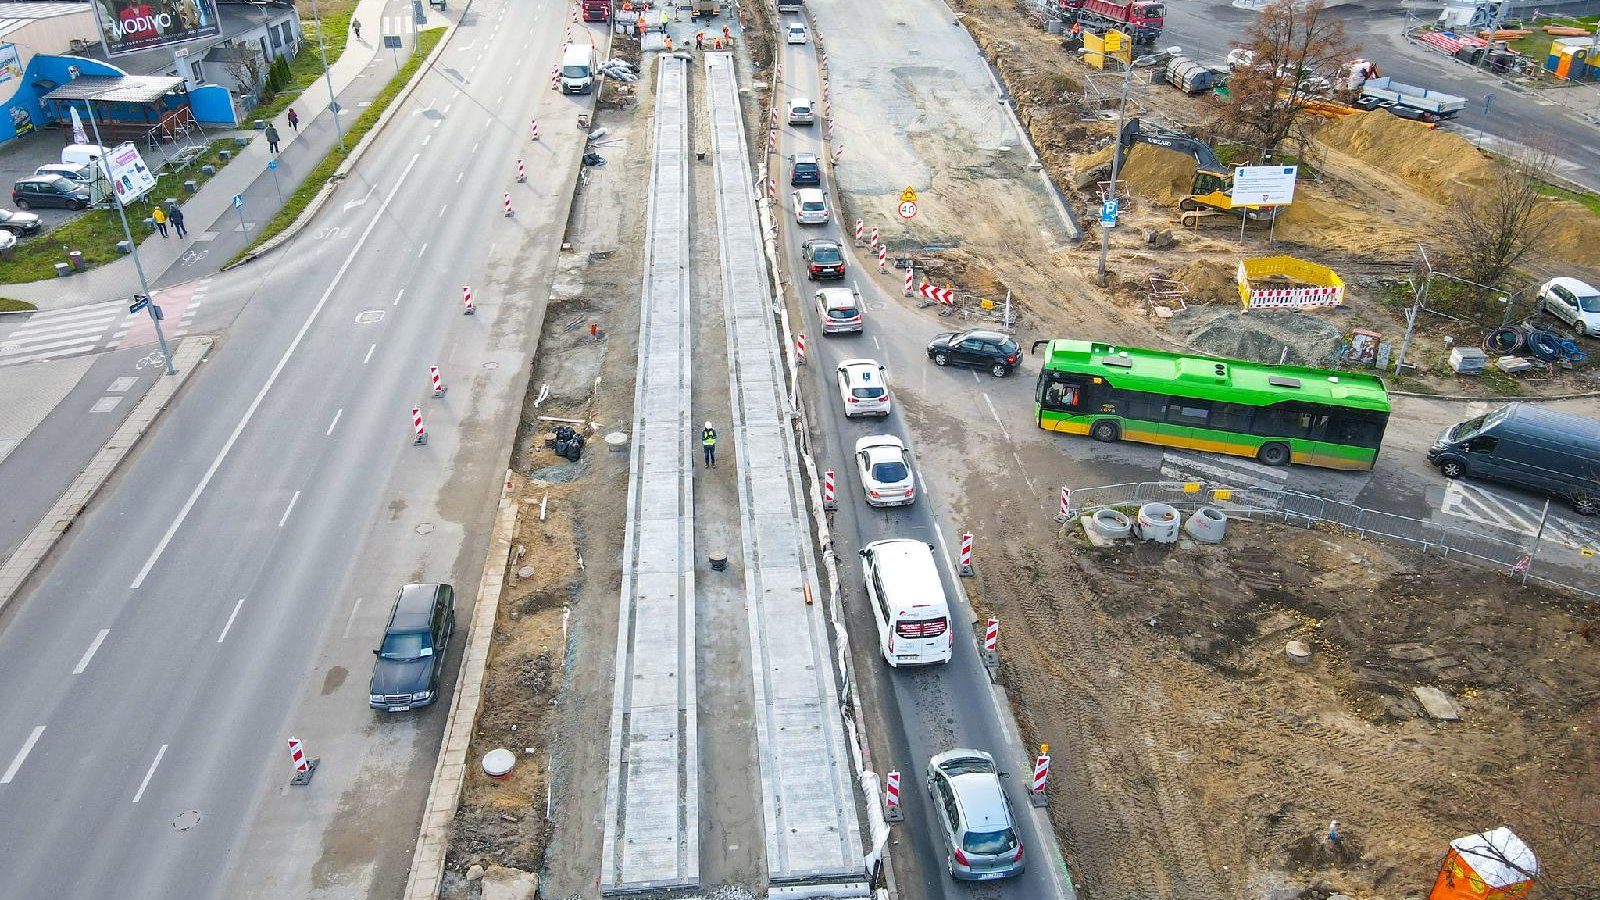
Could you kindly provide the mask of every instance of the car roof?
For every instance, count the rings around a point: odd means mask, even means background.
[[[819,159],[815,153],[807,152],[797,152],[794,156],[794,160],[795,164],[809,164],[816,165]]]
[[[899,453],[905,451],[905,444],[894,435],[882,434],[867,436],[859,439],[856,443],[856,452],[875,450],[889,450]]]
[[[831,307],[836,302],[841,305],[857,306],[857,297],[853,290],[847,288],[832,287],[818,289],[816,294],[822,297]]]
[[[810,201],[814,200],[819,201],[823,199],[823,193],[819,188],[809,187],[797,189],[795,193],[804,201]]]
[[[41,166],[36,169],[36,174],[49,173],[64,171],[80,172],[89,168],[88,163],[49,163]]]
[[[789,23],[788,30],[792,31],[798,29],[803,30],[805,26],[800,23]]]
[[[432,617],[434,602],[441,585],[432,583],[404,584],[399,593],[390,625],[390,630],[425,629],[429,626]]]
[[[962,339],[971,338],[976,338],[987,341],[1002,342],[1011,339],[1009,335],[996,331],[984,329],[973,329],[959,335]]]
[[[1580,295],[1593,295],[1600,294],[1600,290],[1579,279],[1570,277],[1557,277],[1551,279],[1546,283],[1546,287],[1560,286]]]
[[[839,249],[839,244],[836,240],[828,238],[814,238],[805,242],[805,245],[811,246],[815,248],[828,247],[834,249]]]
[[[974,831],[993,831],[1013,825],[992,755],[980,751],[957,748],[935,756],[929,761],[932,766],[944,772],[957,799],[968,828]],[[957,767],[977,770],[957,773],[948,770]]]
[[[812,101],[808,98],[804,97],[798,97],[788,100],[789,107],[802,106],[810,107],[812,105]]]

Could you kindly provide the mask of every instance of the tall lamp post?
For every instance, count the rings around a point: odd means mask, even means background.
[[[140,286],[140,299],[153,324],[156,337],[165,362],[165,374],[169,376],[176,374],[171,353],[163,332],[158,308],[151,302],[149,285],[140,260],[137,243],[133,238],[122,199],[113,185],[111,192],[122,229],[128,243]],[[85,98],[85,107],[97,147],[104,148],[92,106],[93,96]],[[112,176],[103,154],[96,162],[109,182]]]
[[[339,114],[340,110],[333,89],[326,51],[323,21],[320,16],[317,0],[312,0],[313,14],[318,24],[318,35],[319,49],[324,70],[324,79],[327,85],[330,98],[329,108],[332,112],[341,150],[342,153],[347,151],[344,134]]]
[[[1134,68],[1153,64],[1160,59],[1178,55],[1181,51],[1181,47],[1174,46],[1159,52],[1142,56],[1124,64],[1124,73],[1112,162],[1112,169],[1107,202],[1113,204],[1113,215],[1108,217],[1102,209],[1100,226],[1101,246],[1097,274],[1097,283],[1104,286],[1107,276],[1106,269],[1109,245],[1109,232],[1115,219],[1115,205],[1117,197],[1117,184],[1119,176],[1126,108],[1131,88],[1131,76]],[[1079,53],[1089,53],[1086,49]],[[1110,56],[1101,52],[1101,56]]]

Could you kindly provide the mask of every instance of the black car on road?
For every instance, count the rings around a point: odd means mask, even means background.
[[[401,588],[385,629],[382,645],[374,651],[376,658],[369,690],[369,707],[397,713],[428,705],[437,700],[447,647],[454,630],[454,598],[451,584],[406,584]]]
[[[41,219],[37,214],[7,210],[0,207],[0,228],[11,232],[19,236],[34,233],[41,229]]]
[[[844,279],[846,272],[846,263],[838,242],[827,239],[811,239],[802,244],[802,255],[808,265],[808,279],[815,280],[826,278],[835,279]]]
[[[800,152],[794,154],[791,172],[791,186],[817,185],[821,183],[820,169],[816,153]]]
[[[958,333],[942,333],[934,337],[927,346],[928,357],[938,366],[954,365],[987,370],[996,378],[1007,376],[1020,361],[1020,346],[1009,336],[1001,332],[984,329],[976,329]]]

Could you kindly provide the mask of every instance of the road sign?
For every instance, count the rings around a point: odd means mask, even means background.
[[[383,47],[390,49],[400,49],[403,47],[401,35],[383,35]]]
[[[275,170],[278,166],[278,162],[275,160],[270,160],[267,164],[266,168],[269,170]]]
[[[1292,204],[1297,166],[1246,166],[1234,168],[1235,180],[1229,197],[1234,205],[1261,206],[1279,206]]]
[[[916,215],[917,209],[915,201],[902,201],[899,206],[899,215],[903,218],[908,220],[912,218]]]
[[[232,204],[235,209],[242,209],[244,205],[244,199],[241,194],[235,194],[232,198]]]
[[[1100,212],[1100,222],[1103,227],[1113,227],[1116,225],[1119,211],[1119,198],[1114,198],[1103,201]]]
[[[151,303],[151,298],[147,295],[134,295],[129,306],[129,313],[134,314],[143,310]]]
[[[900,197],[901,201],[905,203],[915,203],[919,197],[913,187],[907,186],[903,191]]]

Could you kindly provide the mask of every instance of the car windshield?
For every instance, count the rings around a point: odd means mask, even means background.
[[[562,68],[561,73],[563,77],[570,78],[579,78],[588,77],[590,73],[589,67],[585,65],[567,65]]]
[[[821,245],[813,247],[813,261],[821,263],[835,263],[840,261],[842,257],[839,250],[836,246],[828,245]]]
[[[879,387],[858,387],[851,390],[854,397],[866,399],[875,399],[883,396],[885,392],[883,388]]]
[[[1453,427],[1449,433],[1450,440],[1459,440],[1471,437],[1500,422],[1505,418],[1506,412],[1504,407],[1484,415],[1473,418],[1460,423]]]
[[[828,309],[828,317],[835,319],[848,319],[855,318],[858,314],[856,307],[832,307]]]
[[[987,832],[968,832],[963,838],[963,848],[967,853],[987,855],[995,855],[1015,850],[1018,841],[1012,829],[1008,828],[999,831]]]
[[[382,658],[392,660],[412,660],[433,655],[427,632],[403,632],[386,635],[380,654]]]
[[[1579,295],[1577,299],[1581,310],[1585,312],[1600,312],[1600,294],[1591,294],[1589,295]]]
[[[807,201],[803,201],[802,206],[803,210],[810,211],[819,211],[823,209],[825,204],[819,200],[809,200]]]
[[[894,460],[877,462],[872,465],[871,471],[872,477],[876,482],[884,484],[892,484],[902,482],[908,478],[908,469],[902,461]]]

